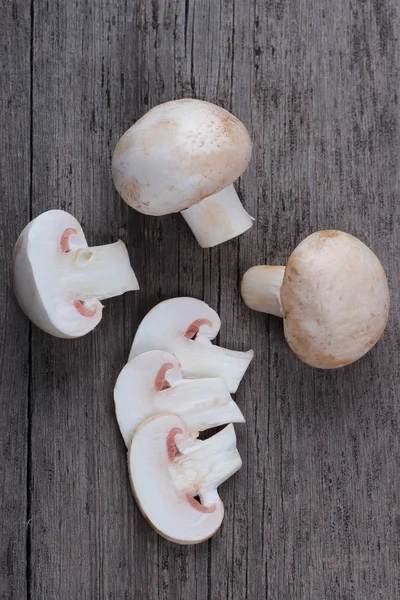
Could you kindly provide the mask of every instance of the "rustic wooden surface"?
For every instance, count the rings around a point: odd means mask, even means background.
[[[400,565],[399,254],[400,7],[397,0],[86,0],[2,0],[1,5],[0,167],[1,370],[0,393],[0,599],[5,600],[204,600],[301,600],[395,600],[400,597]],[[223,527],[212,540],[197,547],[178,547],[159,538],[141,517],[129,490],[124,447],[113,414],[112,389],[140,319],[158,301],[180,294],[206,299],[222,316],[221,345],[239,349],[253,347],[257,355],[236,397],[246,416],[246,426],[237,426],[238,444],[244,463],[243,469],[220,489],[227,508]],[[110,157],[118,137],[145,111],[162,101],[185,96],[211,100],[232,111],[246,123],[254,140],[254,161],[237,186],[247,208],[257,219],[252,231],[216,249],[201,251],[181,217],[148,218],[132,211],[115,195],[110,174]],[[241,274],[254,263],[283,263],[300,239],[320,228],[338,228],[360,237],[379,255],[387,271],[392,294],[390,322],[382,340],[372,352],[353,366],[333,372],[314,371],[296,359],[284,341],[280,320],[249,312],[237,294]],[[16,306],[11,290],[10,257],[17,235],[31,217],[51,208],[65,208],[81,220],[90,242],[100,244],[122,238],[127,244],[142,290],[107,302],[102,324],[93,333],[75,341],[57,340],[31,326]]]

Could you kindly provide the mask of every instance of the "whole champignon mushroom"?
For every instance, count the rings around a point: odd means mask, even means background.
[[[70,214],[61,210],[52,210],[42,214],[29,223],[19,237],[14,250],[13,261],[14,290],[18,301],[25,314],[40,328],[54,336],[64,338],[72,338],[84,335],[93,329],[101,320],[103,307],[100,300],[116,296],[131,290],[138,290],[139,286],[131,266],[126,248],[122,241],[107,245],[89,248],[81,227],[77,220]]]
[[[196,435],[201,431],[229,423],[246,421],[239,408],[230,395],[224,380],[216,378],[193,379],[189,380],[183,379],[179,363],[175,356],[165,351],[155,350],[140,354],[127,363],[120,373],[115,386],[114,395],[116,414],[120,429],[125,442],[128,447],[134,431],[143,420],[158,413],[170,413],[179,416]]]
[[[217,245],[241,234],[252,226],[252,219],[244,209],[232,184],[245,170],[250,162],[252,145],[248,132],[242,123],[227,111],[211,103],[192,99],[183,99],[168,102],[155,107],[138,120],[120,139],[113,154],[112,169],[115,187],[126,203],[141,213],[158,216],[181,212],[201,246],[205,248]]]
[[[356,237],[340,231],[331,230],[314,233],[301,242],[289,259],[286,267],[253,266],[243,277],[241,293],[245,303],[252,309],[283,316],[285,337],[290,346],[300,359],[313,367],[329,369],[345,366],[359,359],[373,347],[381,336],[387,323],[390,301],[387,279],[381,263],[372,251]]]
[[[143,319],[138,329],[132,344],[129,360],[138,355],[148,351],[159,349],[172,353],[176,356],[182,368],[182,374],[185,379],[196,379],[206,377],[214,377],[221,378],[226,381],[229,392],[234,393],[237,388],[254,355],[253,351],[243,352],[232,351],[212,344],[211,342],[218,334],[221,324],[220,319],[216,312],[205,303],[197,299],[188,297],[170,299],[156,305]]]
[[[208,439],[182,449],[182,442],[190,438],[191,432],[183,420],[176,415],[160,414],[145,420],[135,431],[128,451],[128,465],[132,490],[141,511],[148,521],[160,535],[171,541],[182,544],[194,544],[204,541],[213,535],[221,525],[224,514],[224,507],[217,491],[218,486],[240,469],[242,462],[236,447],[236,438],[233,426],[229,425],[221,431]]]

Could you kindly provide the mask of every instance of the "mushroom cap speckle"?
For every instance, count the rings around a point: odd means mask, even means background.
[[[314,367],[327,369],[337,368],[354,362],[370,350],[380,338],[387,323],[390,300],[387,279],[380,261],[368,247],[352,235],[338,231],[320,231],[309,236],[299,244],[288,260],[281,290],[281,300],[284,318],[284,329],[287,342],[300,359]]]
[[[138,211],[146,214],[158,216],[181,211],[232,184],[244,171],[250,162],[252,146],[249,135],[244,125],[235,117],[223,108],[208,102],[191,99],[181,99],[162,104],[149,111],[128,130],[118,142],[113,155],[112,168],[115,187],[126,203]]]

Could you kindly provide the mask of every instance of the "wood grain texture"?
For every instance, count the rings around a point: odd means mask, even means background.
[[[249,0],[133,0],[32,0],[3,2],[2,22],[1,155],[1,292],[1,450],[0,599],[48,600],[201,600],[393,600],[400,597],[400,473],[399,343],[400,103],[400,9],[397,0]],[[236,428],[244,468],[220,488],[227,512],[222,529],[212,540],[196,547],[179,547],[159,538],[141,517],[129,490],[124,447],[113,413],[112,390],[142,316],[159,301],[180,294],[206,299],[219,312],[223,323],[218,343],[237,349],[253,348],[257,354],[236,396],[248,422]],[[120,135],[149,108],[179,96],[210,100],[234,112],[247,125],[254,141],[254,159],[237,186],[246,208],[257,219],[251,231],[215,249],[201,250],[180,215],[157,218],[145,217],[129,209],[114,192],[110,170],[111,153]],[[332,373],[310,369],[294,356],[284,341],[281,321],[248,311],[238,296],[240,277],[250,265],[266,263],[284,264],[291,251],[307,234],[322,228],[338,228],[358,236],[376,252],[387,270],[392,296],[390,322],[381,342],[360,362]],[[80,219],[90,243],[101,244],[120,238],[126,242],[142,291],[107,301],[102,323],[93,333],[74,341],[56,340],[33,327],[29,354],[29,327],[12,298],[9,271],[12,244],[29,218],[51,208],[64,208]]]
[[[27,592],[26,572],[28,567],[27,554],[27,530],[29,526],[28,503],[28,430],[29,334],[29,324],[17,307],[12,291],[11,264],[13,248],[20,232],[29,220],[30,208],[31,149],[30,144],[31,78],[30,54],[31,40],[31,20],[29,4],[9,2],[2,7],[0,25],[1,52],[0,57],[1,84],[0,89],[0,194],[1,200],[0,223],[0,446],[0,600],[19,600],[25,597]]]

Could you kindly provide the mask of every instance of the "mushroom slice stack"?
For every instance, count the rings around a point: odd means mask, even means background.
[[[115,385],[114,396],[117,420],[128,451],[129,470],[133,492],[143,513],[156,530],[167,539],[184,544],[198,543],[212,536],[220,526],[224,515],[223,505],[217,493],[217,487],[241,467],[241,460],[236,447],[236,437],[232,423],[244,422],[243,415],[229,393],[236,390],[253,356],[253,352],[236,352],[215,346],[210,342],[218,334],[221,324],[218,314],[205,303],[193,298],[176,298],[161,303],[150,311],[140,325],[134,340],[128,362],[122,370]],[[226,424],[226,428],[205,441],[198,439],[199,432]]]
[[[218,486],[240,469],[242,462],[236,447],[236,438],[233,426],[229,425],[212,437],[181,449],[181,442],[190,438],[191,432],[183,420],[176,415],[160,414],[144,420],[134,433],[129,449],[128,458],[129,475],[133,492],[142,513],[160,535],[171,541],[182,544],[194,544],[204,541],[213,535],[221,525],[224,514],[224,507],[217,490]]]
[[[150,350],[159,349],[170,352],[176,356],[182,367],[183,378],[218,377],[224,379],[230,392],[235,392],[254,355],[253,351],[243,352],[229,350],[210,343],[217,335],[221,326],[221,321],[217,313],[204,302],[194,298],[186,297],[168,299],[156,305],[145,317],[140,324],[132,345],[129,360],[137,355]]]
[[[197,436],[199,431],[229,423],[244,422],[244,417],[229,393],[225,381],[219,378],[183,379],[179,363],[175,356],[165,351],[153,350],[135,357],[124,366],[117,380],[114,391],[116,414],[120,429],[127,447],[134,432],[143,420],[158,413],[166,412],[178,415]]]
[[[89,248],[79,222],[70,214],[61,210],[52,210],[42,214],[28,224],[19,237],[14,250],[13,263],[14,287],[18,302],[25,313],[37,326],[56,337],[71,338],[82,336],[92,330],[101,320],[103,307],[100,300],[116,296],[131,290],[139,290],[139,285],[130,264],[126,248],[122,241],[107,245]]]

